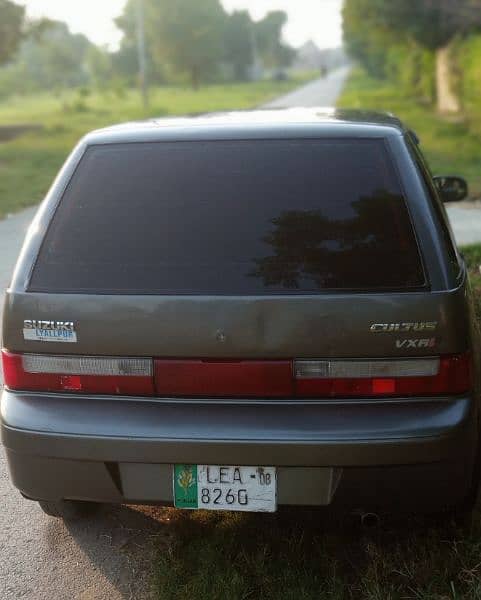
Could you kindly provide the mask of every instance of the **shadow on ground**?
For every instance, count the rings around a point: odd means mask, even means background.
[[[152,569],[159,548],[167,544],[171,533],[169,526],[169,517],[165,510],[158,508],[121,506],[123,507],[105,507],[100,513],[85,520],[68,522],[67,526],[68,532],[96,571],[100,571],[102,575],[118,593],[117,597],[135,600],[149,599],[155,597],[152,591]],[[49,519],[47,535],[50,545],[54,545],[58,537],[58,529],[64,526],[58,519]],[[96,591],[87,589],[79,597],[87,599],[100,597]]]

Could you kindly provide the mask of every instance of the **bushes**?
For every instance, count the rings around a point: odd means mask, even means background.
[[[457,66],[457,71],[459,75],[458,82],[458,88],[462,101],[464,111],[469,122],[471,130],[480,136],[481,132],[481,34],[477,34],[457,43],[455,47],[454,56]]]
[[[436,60],[434,52],[426,49],[419,48],[419,66],[418,91],[419,97],[430,103],[434,103],[436,99]]]
[[[466,246],[461,249],[470,273],[471,285],[475,293],[475,308],[478,319],[481,325],[481,271],[480,273],[481,265],[481,244],[476,244],[474,245]]]
[[[401,85],[403,92],[415,98],[425,104],[430,104],[434,103],[436,94],[435,71],[435,56],[433,51],[423,48],[414,42],[408,44],[400,43],[391,46],[388,51],[386,61],[386,74],[392,81]]]
[[[406,41],[394,38],[390,44],[385,44],[385,40],[379,38],[381,34],[371,40],[373,46],[363,45],[363,51],[366,55],[360,61],[368,64],[368,72],[375,77],[385,78],[397,85],[402,93],[425,105],[433,105],[436,101],[436,60],[435,51],[426,48],[414,41]],[[477,135],[481,135],[481,32],[464,38],[460,37],[451,42],[451,75],[455,90],[460,99],[470,130]],[[351,41],[351,52],[355,49]],[[383,42],[385,46],[381,52]]]

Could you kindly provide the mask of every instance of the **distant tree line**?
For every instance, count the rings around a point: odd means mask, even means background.
[[[360,61],[372,76],[379,77],[392,77],[409,87],[411,91],[428,101],[437,100],[440,111],[456,111],[461,107],[457,97],[456,68],[462,68],[462,60],[456,61],[456,51],[461,40],[481,29],[481,0],[344,0],[344,31],[346,46],[351,55]]]
[[[263,68],[273,72],[289,65],[296,52],[282,40],[282,32],[288,17],[283,11],[271,11],[260,21],[254,22],[247,11],[226,12],[218,0],[144,0],[146,51],[149,78],[153,83],[188,82],[195,88],[210,81],[242,81],[259,76]],[[34,22],[26,22],[25,9],[9,0],[0,0],[0,94],[87,85],[99,87],[134,85],[138,82],[138,41],[137,0],[128,0],[124,13],[115,21],[123,34],[119,50],[113,52],[92,44],[85,35],[71,33],[65,23],[45,19]]]
[[[287,15],[280,11],[271,12],[259,22],[254,22],[247,11],[237,11],[231,14],[225,12],[219,0],[144,0],[147,46],[153,76],[168,77],[178,74],[188,76],[194,88],[206,81],[220,77],[242,80],[247,79],[258,58],[264,67],[272,69],[286,67],[294,56],[293,50],[282,41],[282,31],[287,21]],[[125,68],[135,63],[136,49],[136,0],[128,0],[123,16],[117,19],[117,24],[124,34],[118,58],[132,57],[124,62]],[[131,76],[136,73],[126,69],[125,74]]]

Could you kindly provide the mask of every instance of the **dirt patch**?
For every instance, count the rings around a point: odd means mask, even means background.
[[[10,141],[24,134],[42,129],[42,125],[32,124],[26,124],[24,125],[0,126],[0,142],[5,142]]]

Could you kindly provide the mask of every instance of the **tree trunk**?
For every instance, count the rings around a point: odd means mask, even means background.
[[[437,98],[437,103],[439,112],[445,114],[458,114],[461,110],[461,102],[454,89],[451,73],[450,46],[446,46],[436,51],[436,76]]]

